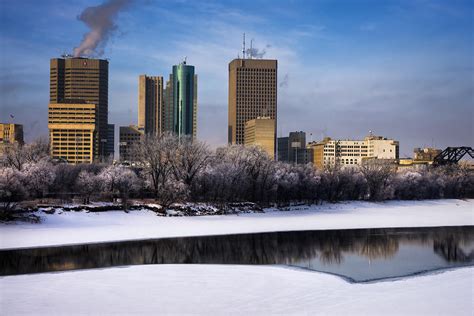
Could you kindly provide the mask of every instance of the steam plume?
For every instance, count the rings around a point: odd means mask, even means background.
[[[104,48],[109,38],[117,28],[115,21],[116,15],[132,1],[130,0],[109,0],[100,5],[86,8],[78,17],[78,19],[86,24],[90,29],[90,31],[84,35],[83,39],[79,46],[74,48],[74,56],[77,57],[85,55],[87,56],[94,55],[100,56],[104,53]]]
[[[263,57],[266,53],[266,48],[270,48],[271,46],[267,44],[265,49],[259,50],[259,49],[254,47],[246,49],[246,54],[248,57],[255,58],[263,58]]]

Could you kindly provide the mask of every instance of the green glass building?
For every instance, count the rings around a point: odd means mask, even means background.
[[[181,64],[173,66],[172,76],[169,77],[172,81],[173,107],[173,131],[176,135],[181,136],[190,135],[196,138],[197,118],[197,75],[195,75],[195,70],[194,66],[189,65],[188,66],[184,60]]]

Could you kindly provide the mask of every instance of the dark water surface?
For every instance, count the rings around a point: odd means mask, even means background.
[[[474,265],[474,225],[454,227],[328,230],[263,233],[152,239],[18,249],[0,250],[0,275],[8,275],[106,267],[143,264],[180,264],[184,263],[207,264],[273,264],[286,265],[337,274],[357,282],[404,276],[433,270]]]

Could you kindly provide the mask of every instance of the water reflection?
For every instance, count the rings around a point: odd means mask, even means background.
[[[265,233],[142,240],[76,245],[0,251],[0,274],[5,275],[140,264],[174,264],[178,263],[221,264],[280,264],[297,266],[344,275],[354,280],[359,281],[410,274],[425,270],[474,264],[474,226],[457,227],[380,229],[335,230]]]

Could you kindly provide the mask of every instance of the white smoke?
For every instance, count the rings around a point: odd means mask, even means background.
[[[128,5],[132,0],[109,0],[101,5],[86,8],[78,17],[78,19],[86,24],[90,28],[89,32],[85,34],[83,39],[79,46],[74,48],[74,55],[75,57],[96,55],[99,56],[103,55],[105,45],[112,34],[117,30],[117,26],[115,23],[115,19],[118,13]]]
[[[246,49],[246,56],[250,58],[263,58],[266,53],[266,48],[270,48],[271,46],[267,44],[265,48],[261,50],[258,50],[260,49],[254,47]]]

